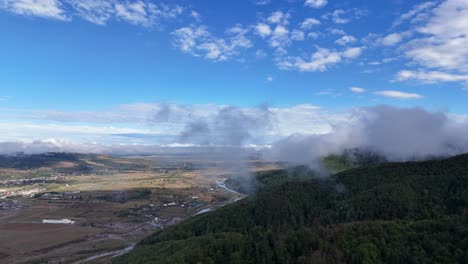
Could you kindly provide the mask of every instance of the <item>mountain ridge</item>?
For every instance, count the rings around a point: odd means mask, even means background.
[[[454,262],[462,263],[468,261],[468,221],[467,217],[468,199],[468,153],[447,159],[418,162],[386,163],[347,170],[325,178],[314,177],[281,183],[261,190],[255,195],[210,213],[190,219],[178,225],[156,233],[143,240],[133,251],[114,261],[118,263],[299,263],[389,263],[408,262],[412,263],[429,262],[441,263]],[[174,247],[167,251],[158,250],[166,247]]]

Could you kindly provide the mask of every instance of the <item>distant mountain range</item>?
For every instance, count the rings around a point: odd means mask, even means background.
[[[131,252],[114,260],[115,263],[468,263],[468,154],[445,159],[419,162],[387,163],[377,164],[382,160],[357,161],[342,157],[329,157],[327,162],[340,172],[327,177],[320,176],[304,167],[258,174],[253,182],[252,195],[238,202],[209,213],[191,218],[180,224],[154,234],[145,239]],[[359,167],[360,163],[368,165]]]

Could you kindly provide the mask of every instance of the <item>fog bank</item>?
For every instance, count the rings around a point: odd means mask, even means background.
[[[265,158],[273,160],[281,160],[296,164],[305,164],[312,165],[317,163],[320,158],[332,154],[339,154],[348,149],[359,149],[368,150],[384,156],[391,161],[399,161],[423,159],[436,156],[449,156],[468,152],[468,123],[466,119],[458,118],[442,112],[430,112],[421,108],[400,108],[389,106],[382,105],[373,107],[354,109],[349,121],[334,124],[332,132],[318,135],[294,134],[278,141],[273,144],[271,149],[265,151]]]

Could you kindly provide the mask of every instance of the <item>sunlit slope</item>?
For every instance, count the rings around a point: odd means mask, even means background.
[[[468,155],[462,155],[445,160],[399,163],[389,163],[348,170],[324,179],[301,177],[296,181],[276,181],[280,185],[268,184],[255,195],[241,201],[208,214],[190,219],[178,225],[150,236],[130,253],[116,260],[117,263],[380,263],[466,263],[468,259]],[[276,171],[273,178],[291,177],[291,171]],[[268,179],[265,174],[260,180]]]

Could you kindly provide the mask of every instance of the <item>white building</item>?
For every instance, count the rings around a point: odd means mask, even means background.
[[[44,219],[43,218],[42,223],[53,224],[73,224],[76,222],[69,219],[54,220],[52,219]]]

